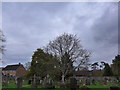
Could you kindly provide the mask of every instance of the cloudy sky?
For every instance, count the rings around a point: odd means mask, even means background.
[[[29,61],[31,61],[31,57],[34,51],[38,48],[40,48],[46,45],[50,41],[48,40],[52,40],[57,36],[64,33],[64,32],[74,34],[76,34],[81,41],[81,43],[85,49],[86,49],[92,53],[91,56],[90,61],[92,62],[99,61],[97,62],[104,61],[111,63],[114,56],[118,54],[118,3],[112,2],[113,3],[103,2],[97,2],[99,3],[91,2],[75,2],[77,3],[71,2],[58,3],[52,2],[45,2],[47,3],[39,2],[25,2],[21,3],[17,2],[13,2],[5,3],[5,1],[2,5],[2,21],[2,29],[5,35],[7,40],[6,45],[6,50],[4,56],[3,54],[4,63],[3,65],[9,64],[13,64],[21,62],[23,64]]]

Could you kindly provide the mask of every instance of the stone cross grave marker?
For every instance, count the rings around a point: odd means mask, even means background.
[[[37,88],[37,77],[34,75],[32,78],[31,82],[32,84],[32,88]]]
[[[17,88],[21,88],[22,86],[23,81],[22,77],[18,77],[17,80]]]

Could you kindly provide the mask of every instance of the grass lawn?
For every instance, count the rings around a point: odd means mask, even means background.
[[[71,90],[67,88],[60,88],[52,89],[48,89],[36,88],[38,89],[32,88],[21,88],[23,89],[19,88],[21,89],[15,88],[4,88],[1,90]],[[99,88],[91,88],[91,90],[109,90],[109,88],[101,88],[103,89]],[[78,89],[76,90],[80,90],[82,89]]]
[[[67,88],[61,88],[57,87],[54,89],[44,89],[40,87],[42,86],[40,86],[36,89],[31,88],[31,85],[26,84],[28,83],[23,83],[23,88],[18,89],[17,87],[16,89],[16,84],[11,83],[7,85],[9,86],[7,87],[3,87],[3,89],[1,90],[71,90]],[[114,84],[116,83],[108,83],[108,85],[104,86],[106,85],[100,85],[99,83],[96,85],[92,85],[86,86],[92,89],[90,90],[110,90],[108,89],[112,86],[116,86],[120,87],[120,83]],[[82,90],[80,88],[76,90]],[[81,85],[80,87],[82,87]]]

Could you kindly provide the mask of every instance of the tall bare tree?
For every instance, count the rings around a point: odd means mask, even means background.
[[[4,51],[4,47],[5,47],[3,44],[3,42],[7,41],[5,39],[5,37],[1,29],[0,30],[0,52],[3,52]]]
[[[65,33],[59,36],[54,40],[49,42],[49,43],[45,49],[47,53],[50,53],[57,56],[59,61],[58,65],[57,66],[61,72],[62,74],[62,80],[63,84],[65,82],[65,78],[67,74],[71,72],[77,68],[82,67],[80,66],[85,65],[85,67],[88,63],[90,54],[87,50],[83,49],[83,48],[80,41],[77,37],[78,36],[71,34]]]
[[[2,43],[6,41],[2,31],[0,28],[0,63],[2,64],[3,63],[2,59],[2,55],[5,47],[6,46]]]

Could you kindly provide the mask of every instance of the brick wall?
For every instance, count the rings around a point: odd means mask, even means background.
[[[24,76],[26,75],[26,71],[24,67],[20,66],[16,71],[16,76],[21,76],[19,77]]]
[[[5,75],[9,75],[7,74],[14,76],[16,76],[16,71],[10,70],[8,71],[3,71],[1,72]]]

